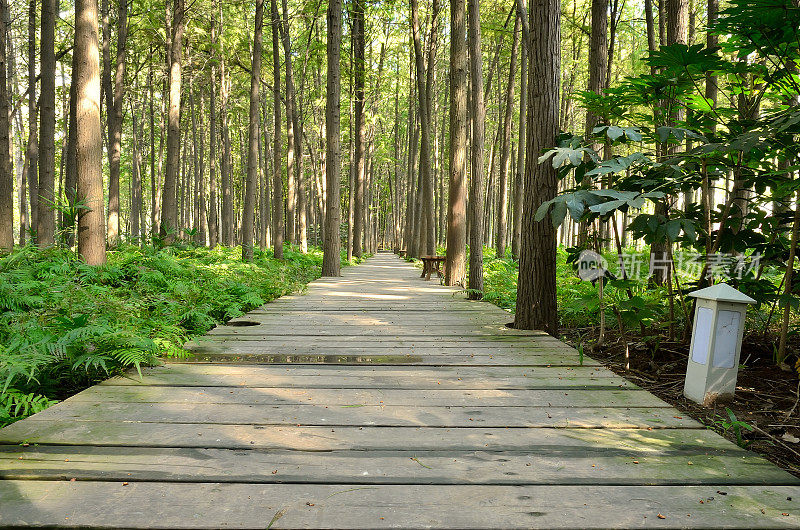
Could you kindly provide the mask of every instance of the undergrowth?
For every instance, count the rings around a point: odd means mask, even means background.
[[[108,264],[102,267],[88,267],[70,250],[55,248],[40,250],[31,246],[21,248],[0,259],[0,427],[39,411],[83,388],[123,370],[156,363],[159,356],[182,356],[182,345],[193,336],[203,334],[216,325],[233,318],[284,294],[300,289],[320,274],[322,251],[313,248],[306,255],[286,248],[283,260],[274,260],[271,251],[256,250],[253,263],[241,262],[241,249],[220,247],[215,249],[167,247],[161,250],[125,245],[108,253]]]

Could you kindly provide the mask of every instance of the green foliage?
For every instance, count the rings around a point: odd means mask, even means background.
[[[726,407],[727,418],[717,414],[718,419],[713,422],[722,428],[724,432],[733,431],[738,445],[743,448],[747,448],[752,442],[752,440],[745,440],[744,435],[744,429],[751,432],[754,431],[754,427],[743,421],[737,419],[731,408]]]
[[[155,364],[159,356],[183,356],[182,345],[192,336],[202,334],[218,324],[301,287],[319,275],[323,253],[315,248],[305,255],[287,247],[284,260],[274,260],[271,251],[255,250],[253,263],[242,263],[239,248],[154,248],[123,245],[109,252],[108,265],[96,268],[85,265],[70,250],[24,247],[0,259],[0,425],[32,414],[98,380],[126,369]]]

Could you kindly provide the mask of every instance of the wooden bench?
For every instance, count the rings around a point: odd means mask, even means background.
[[[445,256],[423,256],[419,258],[423,264],[423,270],[420,277],[429,280],[434,270],[440,278],[444,275],[441,269],[441,264],[445,263]]]

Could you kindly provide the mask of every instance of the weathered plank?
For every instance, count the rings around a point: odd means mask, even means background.
[[[512,390],[516,389],[607,388],[637,388],[635,385],[604,368],[587,366],[566,367],[546,366],[525,367],[391,366],[363,366],[301,365],[283,366],[255,365],[245,366],[212,364],[172,364],[142,369],[142,378],[135,372],[111,378],[101,383],[100,386],[221,386],[277,388],[336,388],[473,389]]]
[[[47,480],[71,479],[86,480],[173,482],[205,482],[357,484],[505,484],[528,485],[559,484],[691,485],[695,484],[800,485],[799,480],[755,455],[733,450],[730,455],[723,451],[688,452],[684,450],[658,454],[588,448],[539,448],[517,452],[438,450],[421,452],[402,450],[352,452],[348,451],[318,452],[193,448],[128,448],[123,455],[115,447],[86,447],[42,446],[36,447],[0,446],[0,478]]]
[[[355,401],[352,405],[333,406],[315,405],[265,405],[173,403],[96,403],[70,402],[58,407],[48,409],[38,414],[38,420],[77,419],[98,422],[121,420],[136,422],[289,425],[419,426],[454,427],[539,427],[676,428],[698,425],[695,421],[677,414],[675,410],[668,407],[561,407],[540,406],[536,407],[457,407],[370,405],[359,405]]]
[[[691,428],[659,429],[601,429],[569,428],[553,429],[464,427],[460,428],[412,427],[298,426],[294,425],[274,426],[208,423],[150,423],[117,421],[97,422],[66,418],[44,421],[32,416],[0,431],[0,443],[11,444],[24,440],[31,444],[76,445],[130,447],[176,447],[313,451],[388,451],[395,450],[421,452],[447,449],[457,451],[533,451],[556,456],[565,451],[636,455],[670,455],[703,453],[718,454],[747,454],[731,443],[696,424]]]
[[[566,366],[577,366],[580,362],[575,358],[556,356],[525,356],[521,354],[516,356],[484,355],[427,355],[345,354],[281,353],[214,351],[192,351],[190,356],[182,359],[170,359],[169,363],[187,363],[191,362],[241,364],[290,364],[380,365],[395,366],[426,364],[436,366]],[[584,365],[599,366],[592,362],[584,362]]]
[[[376,486],[280,484],[270,485],[202,483],[103,482],[33,481],[1,481],[0,487],[3,509],[0,513],[0,525],[69,526],[103,528],[119,528],[121,520],[138,527],[163,528],[338,528],[342,529],[431,527],[448,528],[604,528],[609,526],[647,528],[681,527],[689,528],[797,528],[800,524],[797,486],[725,486],[713,484],[698,486],[488,486],[392,485]]]
[[[341,406],[368,405],[480,407],[565,407],[570,406],[585,407],[597,404],[607,407],[668,407],[671,406],[646,391],[633,389],[593,389],[487,390],[416,389],[412,390],[384,389],[351,389],[346,393],[338,389],[309,389],[213,387],[171,387],[147,386],[143,387],[99,385],[88,389],[70,398],[70,402],[107,403],[205,403],[226,404],[230,403],[252,405],[307,404]]]

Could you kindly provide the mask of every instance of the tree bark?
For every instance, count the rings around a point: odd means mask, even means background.
[[[54,188],[55,180],[55,104],[56,100],[55,85],[56,66],[55,51],[55,26],[57,14],[56,0],[42,0],[41,33],[40,41],[41,79],[39,159],[38,212],[37,242],[40,247],[52,246],[55,242]]]
[[[118,0],[116,67],[114,83],[113,101],[107,105],[112,110],[108,115],[108,126],[110,143],[109,160],[109,183],[107,240],[110,245],[115,244],[120,234],[120,166],[122,134],[123,100],[125,87],[124,83],[125,69],[125,55],[128,29],[127,18],[127,0]],[[104,42],[104,53],[107,46]]]
[[[450,144],[449,167],[449,189],[447,227],[447,246],[445,266],[445,285],[463,285],[465,274],[466,242],[466,160],[467,138],[467,65],[465,13],[465,0],[451,0],[450,86]]]
[[[271,0],[272,34],[273,60],[273,102],[274,120],[273,157],[273,205],[272,212],[273,216],[272,233],[274,258],[283,260],[284,224],[283,182],[281,168],[281,137],[280,84],[279,26],[280,22],[276,0]]]
[[[307,253],[307,221],[306,212],[307,200],[303,183],[302,152],[303,132],[295,87],[289,24],[287,1],[282,0],[283,24],[281,24],[286,73],[287,109],[287,118],[290,122],[291,134],[289,143],[290,149],[288,154],[289,160],[288,168],[292,176],[289,184],[289,211],[287,215],[287,220],[292,219],[292,226],[287,228],[287,234],[294,234],[294,217],[293,210],[295,210],[298,223],[298,242],[303,253]]]
[[[228,115],[229,87],[223,51],[224,39],[224,28],[221,4],[217,3],[216,9],[219,14],[219,45],[220,97],[219,126],[221,130],[221,137],[223,151],[221,161],[221,185],[222,195],[221,218],[221,237],[223,245],[230,246],[234,244],[235,229],[234,212],[234,201],[232,179],[231,148],[230,131]]]
[[[520,259],[515,324],[518,329],[541,329],[552,335],[557,335],[558,321],[556,297],[556,231],[549,217],[539,222],[535,222],[535,214],[541,204],[555,197],[558,189],[557,173],[550,163],[538,164],[538,157],[543,150],[554,147],[559,129],[560,3],[556,0],[537,0],[530,5],[530,34],[528,95],[530,108],[528,115],[528,131],[526,165],[525,200],[523,211],[523,233]]]
[[[99,44],[97,14],[97,0],[75,0],[75,70],[73,74],[73,81],[76,85],[77,104],[76,109],[76,152],[77,196],[83,206],[78,217],[78,250],[84,261],[90,265],[104,265],[106,260],[103,202],[102,155],[102,140],[100,110],[100,72],[99,57],[97,52]]]
[[[327,75],[326,98],[326,155],[325,164],[327,193],[324,234],[322,276],[340,276],[341,254],[340,226],[341,220],[341,158],[340,135],[340,99],[341,95],[340,54],[342,35],[342,7],[341,0],[329,0],[327,15]]]
[[[130,237],[134,242],[140,237],[140,218],[142,207],[141,156],[140,158],[139,140],[137,124],[137,117],[135,109],[131,107],[132,121],[132,139],[131,139],[133,155],[132,166],[130,206]]]
[[[33,240],[35,241],[38,230],[38,207],[39,189],[38,166],[39,158],[38,121],[39,105],[37,101],[37,96],[36,56],[37,0],[30,0],[29,9],[28,42],[28,117],[29,139],[26,151],[26,160],[28,168],[27,177],[29,192],[30,219],[29,223]]]
[[[517,260],[520,256],[522,233],[522,220],[524,197],[525,163],[527,119],[527,103],[528,59],[529,51],[528,40],[523,32],[521,59],[520,82],[519,126],[518,137],[516,167],[516,173],[514,189],[512,255]]]
[[[469,261],[468,298],[479,299],[483,297],[483,251],[485,231],[484,222],[485,201],[484,190],[484,143],[486,114],[484,96],[479,0],[468,0],[468,42],[471,86],[470,113],[472,120],[472,130],[470,156],[469,224]]]
[[[67,203],[68,215],[66,215],[63,229],[65,233],[65,240],[68,247],[72,247],[75,242],[75,226],[77,214],[77,173],[76,160],[77,154],[76,150],[77,134],[77,84],[71,82],[69,98],[68,130],[67,135],[65,183],[65,198]],[[73,54],[73,62],[72,67],[74,72],[77,66],[75,63],[76,54]]]
[[[258,156],[258,139],[260,132],[259,120],[262,42],[263,14],[264,0],[256,0],[251,75],[249,115],[249,144],[247,162],[247,179],[245,185],[242,225],[242,261],[252,261],[253,255],[254,221],[256,189],[259,171]]]
[[[354,187],[355,187],[352,250],[353,255],[357,258],[362,257],[362,245],[365,229],[364,223],[365,215],[365,162],[364,127],[365,61],[365,29],[364,25],[365,11],[364,0],[354,0],[353,7],[354,70],[355,76],[355,164]]]
[[[14,186],[10,148],[10,105],[7,78],[7,66],[8,62],[7,51],[8,30],[7,23],[8,8],[7,0],[0,0],[0,252],[7,252],[13,250],[14,244],[13,214],[14,206]]]
[[[174,243],[178,227],[178,212],[177,189],[180,167],[181,129],[180,131],[182,75],[182,40],[184,29],[184,0],[174,0],[172,31],[172,42],[170,49],[169,95],[166,168],[163,188],[160,236],[166,245]]]
[[[504,116],[499,178],[498,223],[497,221],[496,254],[498,258],[505,258],[507,236],[508,184],[509,165],[511,146],[511,133],[512,111],[517,57],[519,46],[520,22],[516,17],[510,63],[509,80],[506,91],[506,100]]]
[[[217,73],[216,62],[218,58],[216,53],[217,45],[216,10],[212,8],[211,19],[211,38],[214,55],[211,65],[210,73],[209,104],[209,192],[208,219],[208,240],[210,248],[214,248],[219,244],[218,237],[217,198],[216,170],[217,166],[217,130],[216,91]]]

